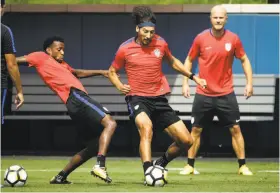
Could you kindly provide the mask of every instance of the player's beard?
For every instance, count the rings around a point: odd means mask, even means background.
[[[54,59],[56,60],[56,61],[60,63],[64,62],[63,61],[63,57],[61,58],[58,57]]]
[[[151,39],[143,39],[142,43],[144,44],[142,45],[149,45],[151,43]]]

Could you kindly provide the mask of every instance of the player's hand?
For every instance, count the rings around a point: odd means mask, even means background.
[[[195,77],[194,75],[193,80],[204,89],[207,87],[207,81],[204,79],[202,79],[196,76]]]
[[[18,109],[22,106],[24,102],[24,98],[22,93],[17,93],[15,100],[15,102],[14,102],[16,105],[16,109]]]
[[[185,98],[190,98],[190,89],[189,84],[183,84],[182,89],[182,93]]]
[[[246,98],[246,99],[250,98],[253,94],[253,88],[252,84],[248,84],[245,86],[244,95]]]
[[[129,93],[131,89],[130,86],[131,85],[123,84],[118,88],[119,91],[126,95],[127,94]]]

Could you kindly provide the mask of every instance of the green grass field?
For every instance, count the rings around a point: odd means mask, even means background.
[[[2,158],[1,169],[2,176],[5,170],[8,166],[17,164],[22,166],[28,171],[28,180],[27,185],[21,188],[16,188],[6,187],[0,190],[6,192],[279,192],[279,167],[278,162],[263,162],[249,161],[249,166],[255,174],[254,176],[241,176],[237,175],[237,165],[236,160],[211,161],[203,159],[199,159],[196,164],[196,168],[200,171],[200,175],[182,176],[178,174],[179,170],[186,163],[182,160],[176,160],[168,165],[168,179],[169,183],[163,188],[147,187],[143,185],[143,177],[141,163],[139,158],[132,159],[128,158],[108,158],[107,163],[108,171],[113,180],[112,184],[108,184],[98,179],[92,177],[89,173],[90,169],[95,162],[95,159],[89,161],[70,175],[68,179],[75,183],[70,185],[51,185],[48,183],[50,178],[58,173],[68,161],[68,158],[50,159],[42,157],[27,157],[21,158],[15,157],[13,158],[10,157],[6,158]],[[3,183],[3,175],[1,179]]]
[[[266,4],[268,0],[47,0],[49,1],[41,0],[6,0],[7,5],[8,4]]]

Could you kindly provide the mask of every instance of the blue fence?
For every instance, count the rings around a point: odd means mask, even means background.
[[[117,48],[122,42],[135,35],[135,27],[132,22],[130,14],[125,13],[91,14],[77,13],[73,14],[43,13],[9,13],[3,17],[3,23],[8,24],[12,29],[15,36],[18,55],[23,55],[36,50],[41,50],[43,40],[48,36],[56,34],[63,36],[66,41],[66,59],[74,68],[99,69],[106,69],[110,66]],[[259,74],[279,74],[279,16],[275,14],[230,14],[228,21],[227,28],[240,36],[246,51],[252,63],[254,73]],[[157,14],[157,32],[168,42],[173,53],[177,57],[183,62],[194,38],[197,34],[210,26],[208,14],[188,13],[190,14]],[[242,67],[239,61],[235,61],[234,66],[234,73],[238,74],[243,72]],[[163,68],[165,73],[176,73],[165,64]],[[32,72],[33,70],[22,67],[21,72]]]
[[[230,15],[228,25],[226,27],[239,35],[242,41],[246,51],[251,61],[254,73],[259,74],[279,74],[279,15],[271,15],[253,14],[248,15]],[[243,73],[242,68],[236,60],[234,66],[234,73]]]

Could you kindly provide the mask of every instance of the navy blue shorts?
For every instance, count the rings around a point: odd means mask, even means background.
[[[5,104],[7,93],[8,88],[7,90],[7,88],[3,88],[2,90],[1,88],[1,124],[4,124],[4,114]]]
[[[68,110],[69,115],[74,122],[76,123],[79,134],[81,134],[83,138],[90,139],[92,138],[92,134],[100,134],[100,127],[102,130],[101,123],[102,119],[107,115],[105,114],[110,114],[110,113],[107,108],[103,106],[99,103],[93,99],[86,93],[80,90],[72,87],[69,96],[67,100],[66,106]]]

